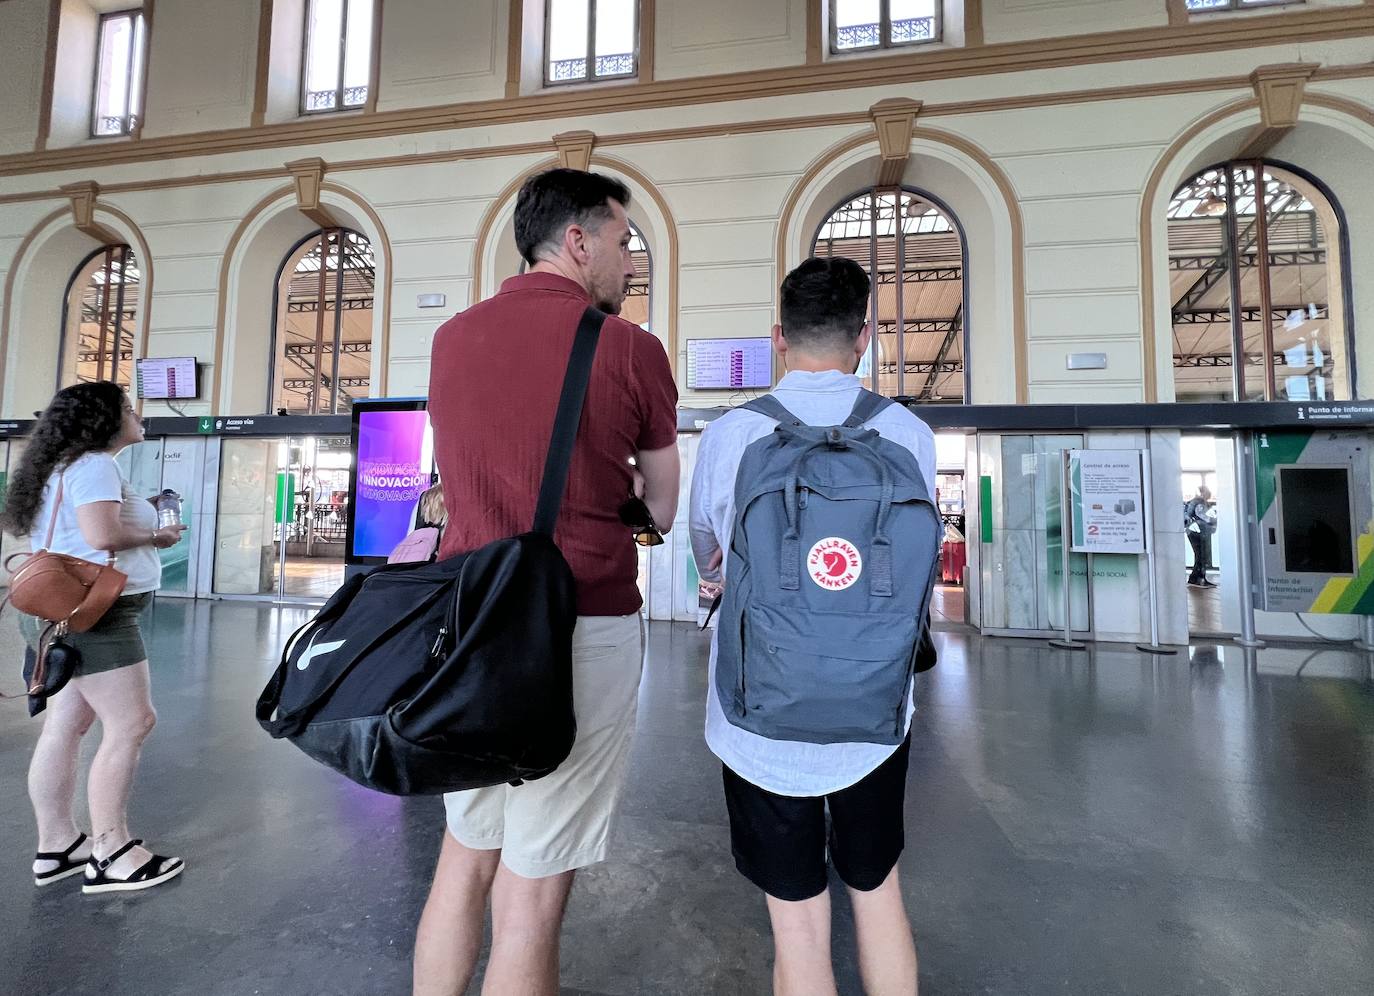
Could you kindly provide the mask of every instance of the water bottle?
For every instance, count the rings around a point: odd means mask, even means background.
[[[172,489],[163,489],[156,501],[156,509],[158,514],[159,528],[180,525],[182,521],[182,511],[181,496]]]

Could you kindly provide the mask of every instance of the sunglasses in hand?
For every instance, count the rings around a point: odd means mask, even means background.
[[[619,507],[618,514],[621,522],[635,530],[633,534],[635,542],[640,546],[649,547],[661,545],[665,542],[663,535],[654,523],[649,509],[643,499],[632,495]]]

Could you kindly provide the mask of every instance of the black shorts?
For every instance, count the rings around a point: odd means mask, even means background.
[[[829,855],[841,880],[852,889],[871,892],[884,882],[896,864],[904,846],[903,812],[910,737],[879,767],[852,786],[822,797],[792,797],[779,795],[756,786],[723,765],[724,788],[731,828],[732,848],[738,871],[770,896],[787,901],[800,901],[820,895],[827,887],[825,811],[828,805],[830,813]]]

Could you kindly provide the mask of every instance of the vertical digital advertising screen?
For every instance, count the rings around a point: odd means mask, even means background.
[[[347,563],[363,565],[382,563],[401,540],[415,527],[420,496],[433,482],[433,441],[424,399],[385,399],[355,402],[352,414],[352,443],[354,456],[350,477],[351,497],[346,535]]]

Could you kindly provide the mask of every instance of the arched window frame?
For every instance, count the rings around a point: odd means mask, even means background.
[[[97,257],[114,252],[123,252],[125,262],[132,256],[136,269],[139,263],[138,257],[130,245],[121,243],[101,246],[87,254],[73,270],[65,286],[61,316],[56,384],[57,390],[69,385],[63,383],[69,345],[69,325],[73,294],[77,289],[78,278]],[[121,379],[120,374],[122,361],[119,355],[119,344],[116,340],[112,364],[112,376],[105,376],[103,349],[102,344],[102,357],[97,362],[97,380],[112,380],[131,390],[135,381],[134,369],[136,357],[131,355],[128,360],[127,375]],[[119,317],[125,309],[125,289],[128,285],[121,279],[119,291],[115,303],[116,327],[122,329]]]
[[[278,347],[283,330],[279,321],[283,283],[287,276],[287,265],[298,266],[301,258],[297,255],[303,247],[318,240],[328,232],[338,232],[344,236],[352,235],[364,240],[372,247],[371,240],[363,233],[347,227],[332,229],[317,229],[296,241],[284,255],[276,271],[273,287],[272,300],[270,349],[271,371],[268,380],[265,412],[275,412],[278,398],[278,384],[282,371],[278,366]],[[339,401],[338,369],[341,355],[342,317],[343,309],[336,309],[332,351],[333,360],[328,410],[320,411],[319,392],[315,396],[315,410],[308,414],[332,414],[337,412]],[[342,296],[343,271],[341,267],[336,277],[334,288],[329,291],[337,302]],[[317,357],[316,372],[318,381],[323,382],[324,375]],[[374,286],[373,307],[376,308],[377,294]],[[320,270],[323,274],[328,268],[325,264]],[[371,348],[377,348],[374,340]]]
[[[959,336],[963,360],[963,404],[972,403],[968,332],[970,303],[969,284],[969,252],[967,235],[958,216],[944,201],[922,189],[909,185],[897,187],[872,187],[856,191],[838,201],[822,215],[809,240],[809,255],[814,255],[821,232],[837,211],[861,197],[873,197],[892,192],[909,194],[933,205],[951,224],[960,240],[961,296]],[[880,373],[878,300],[877,285],[873,271],[868,271],[872,283],[869,301],[868,323],[872,329],[869,358],[873,389],[878,390]],[[902,357],[898,362],[898,384],[905,387],[904,328],[898,328],[898,348]],[[902,394],[900,390],[897,396],[916,401],[930,402],[929,394],[935,382],[932,378],[919,395]],[[904,268],[905,239],[898,238],[897,268],[900,273]],[[877,260],[876,245],[878,237],[875,227],[870,233],[870,259]]]
[[[1353,399],[1357,372],[1355,341],[1355,314],[1352,296],[1352,264],[1348,221],[1342,204],[1327,184],[1306,169],[1277,158],[1223,160],[1191,171],[1183,181],[1176,185],[1168,203],[1172,203],[1178,192],[1206,173],[1238,168],[1258,168],[1260,177],[1269,168],[1292,174],[1313,187],[1324,199],[1336,218],[1335,244],[1339,253],[1339,275],[1341,295],[1342,336],[1346,359],[1347,382]],[[1236,360],[1243,352],[1243,320],[1236,317],[1237,311],[1232,300],[1232,329],[1231,356],[1234,371],[1232,401],[1245,402],[1247,392],[1244,377],[1244,362]],[[1224,247],[1228,273],[1236,272],[1235,247],[1228,237]],[[1283,400],[1273,397],[1267,381],[1263,400]],[[1272,352],[1272,327],[1264,323],[1271,340],[1266,344]],[[1329,398],[1325,400],[1351,400],[1347,398]],[[1271,288],[1265,287],[1266,297]]]

